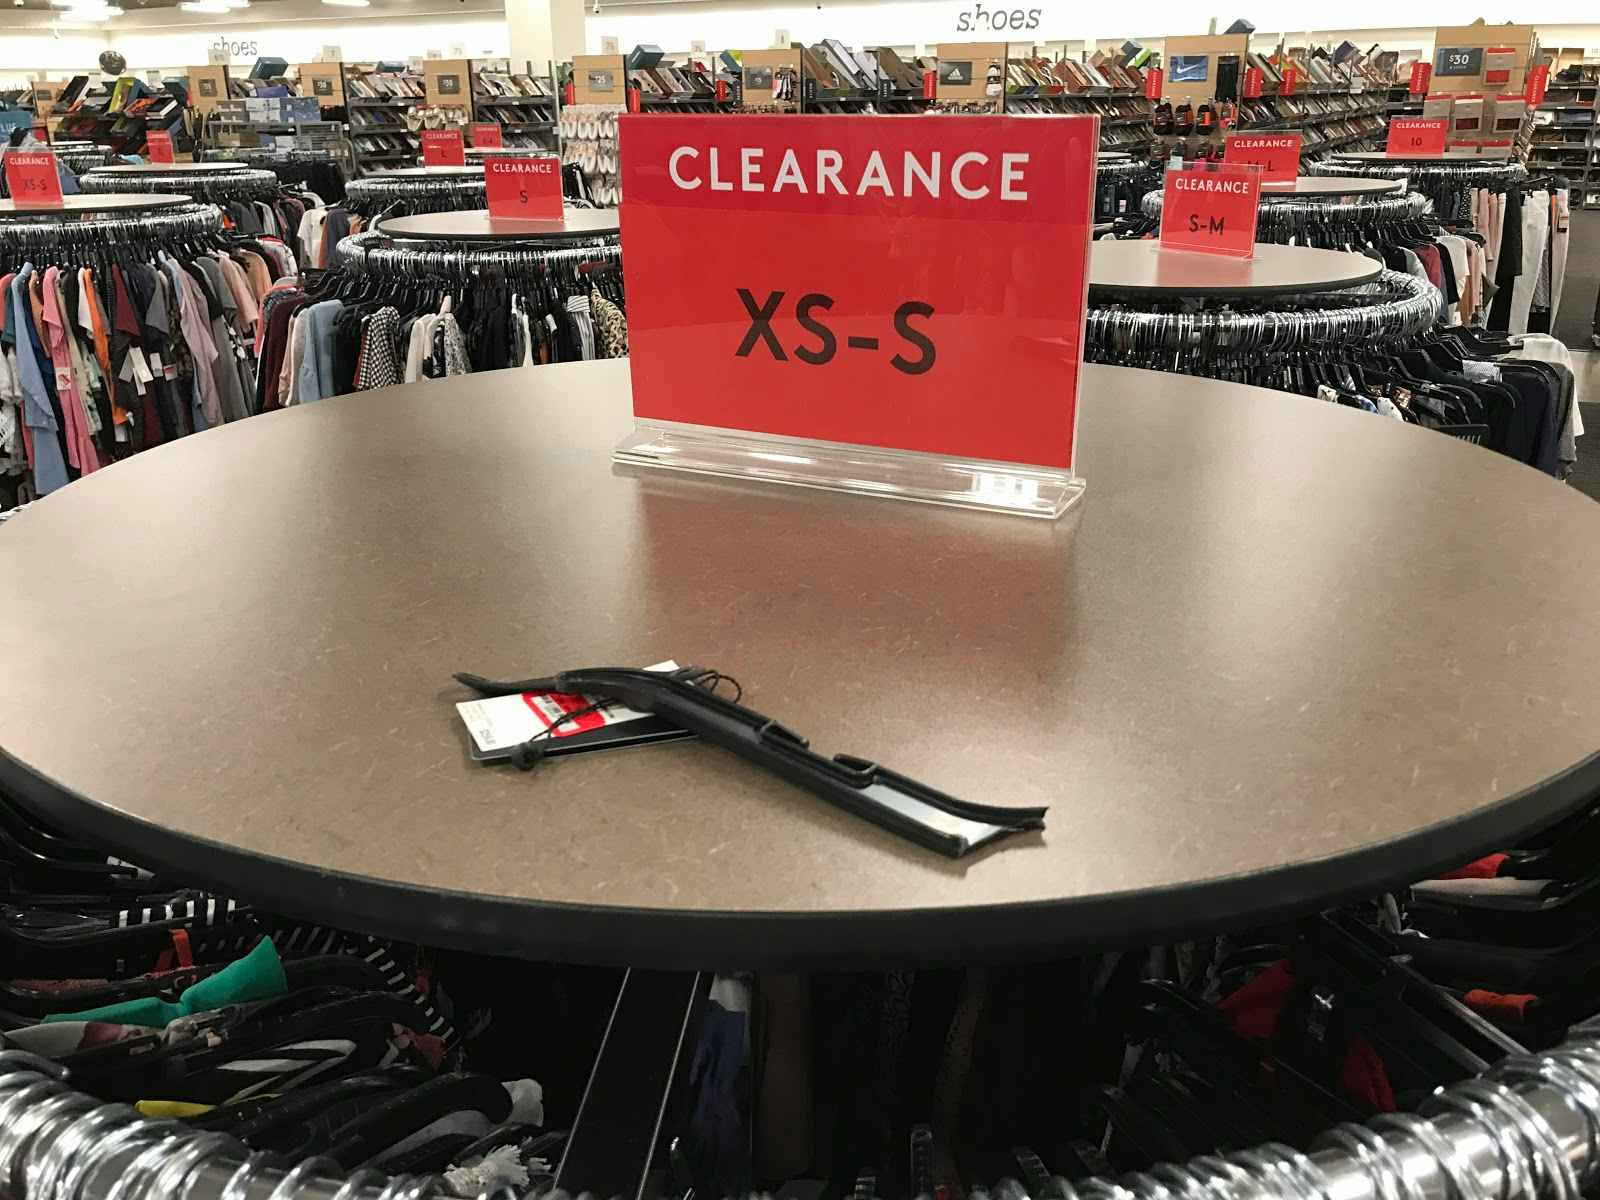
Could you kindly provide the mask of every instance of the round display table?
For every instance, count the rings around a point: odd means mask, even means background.
[[[102,194],[81,194],[64,196],[62,204],[45,207],[18,204],[12,200],[0,200],[0,215],[9,219],[31,217],[58,217],[67,214],[83,216],[154,211],[173,208],[194,203],[191,196],[168,193],[106,193]]]
[[[242,171],[250,169],[248,164],[235,162],[206,162],[178,161],[171,163],[150,163],[107,165],[94,168],[85,175],[117,175],[136,176],[142,174],[184,174],[211,175]]]
[[[591,238],[619,232],[618,214],[616,209],[567,209],[562,220],[542,221],[491,217],[485,209],[416,214],[382,219],[375,227],[378,232],[395,240],[460,241],[529,241]]]
[[[1163,249],[1155,240],[1099,240],[1093,243],[1091,253],[1090,292],[1134,294],[1153,297],[1200,294],[1218,296],[1288,294],[1329,290],[1370,282],[1381,274],[1382,264],[1361,254],[1304,247],[1256,244],[1253,259],[1237,259],[1224,256]]]
[[[283,910],[391,936],[540,958],[674,967],[815,967],[1061,956],[1089,946],[1148,944],[1224,923],[1305,913],[1467,860],[1586,802],[1600,785],[1600,652],[1592,601],[1600,566],[1600,505],[1507,459],[1435,433],[1319,402],[1196,378],[1088,366],[1078,427],[1088,498],[1068,521],[1043,522],[802,489],[613,468],[610,448],[632,428],[628,363],[617,361],[463,376],[276,411],[158,447],[61,489],[0,527],[0,652],[14,685],[0,692],[0,784],[52,822],[130,858]],[[831,752],[865,756],[964,800],[1049,807],[1046,828],[955,861],[920,848],[718,748],[692,741],[550,759],[530,772],[471,762],[453,671],[517,678],[584,666],[651,664],[670,658],[738,677],[747,703]]]
[[[1263,199],[1278,197],[1293,197],[1300,198],[1369,196],[1397,192],[1403,188],[1403,181],[1392,179],[1378,179],[1359,177],[1337,177],[1301,176],[1292,181],[1262,183],[1261,191]]]

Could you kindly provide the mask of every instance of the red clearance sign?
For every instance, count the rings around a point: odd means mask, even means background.
[[[1161,100],[1164,83],[1164,70],[1159,67],[1148,67],[1145,73],[1145,98],[1150,100],[1157,101]]]
[[[465,165],[464,145],[461,131],[457,129],[423,129],[420,134],[422,146],[422,158],[424,167],[460,166]]]
[[[1292,95],[1297,91],[1300,74],[1298,67],[1291,63],[1283,65],[1282,72],[1282,79],[1279,89],[1279,95],[1286,96]]]
[[[524,157],[492,156],[484,161],[487,207],[491,218],[559,220],[563,214],[560,160],[554,155]]]
[[[1411,64],[1408,91],[1410,95],[1426,95],[1431,82],[1432,68],[1431,62],[1420,60]]]
[[[1543,103],[1548,87],[1551,70],[1549,64],[1542,64],[1530,68],[1526,81],[1524,97],[1529,107],[1536,107]]]
[[[1245,69],[1242,87],[1242,97],[1249,99],[1258,98],[1262,95],[1264,79],[1262,69],[1252,66]]]
[[[4,173],[9,194],[18,207],[61,207],[64,203],[55,153],[49,151],[27,150],[14,150],[4,154]]]
[[[1256,164],[1262,171],[1262,182],[1292,182],[1298,177],[1303,138],[1299,132],[1262,134],[1241,133],[1228,136],[1225,145],[1224,163]]]
[[[1253,257],[1262,172],[1254,163],[1226,163],[1169,171],[1164,182],[1160,243],[1163,248],[1247,258]]]
[[[156,164],[171,164],[175,162],[174,149],[170,133],[166,131],[153,130],[146,133],[147,154],[149,162]]]
[[[476,148],[501,148],[503,144],[502,131],[498,123],[473,123],[470,127],[472,145]]]
[[[973,116],[957,121],[908,121],[894,116],[858,118],[729,116],[710,123],[692,115],[621,116],[622,214],[634,412],[638,418],[1015,463],[1071,468],[1085,315],[1098,119],[1077,115],[1044,122]]]
[[[1386,149],[1389,154],[1400,154],[1410,156],[1432,156],[1445,154],[1448,123],[1445,119],[1393,118],[1389,126]]]

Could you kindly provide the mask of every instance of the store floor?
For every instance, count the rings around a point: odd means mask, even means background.
[[[1587,433],[1578,440],[1578,460],[1570,480],[1571,485],[1600,501],[1600,352],[1574,352],[1573,356],[1577,397]],[[1600,225],[1596,225],[1595,233],[1600,236]],[[1600,214],[1593,215],[1600,221]]]
[[[1600,294],[1600,209],[1573,211],[1566,278],[1564,283],[1561,309],[1557,316],[1555,333],[1571,350],[1588,350],[1592,348],[1597,294]],[[1590,393],[1600,399],[1600,392]]]

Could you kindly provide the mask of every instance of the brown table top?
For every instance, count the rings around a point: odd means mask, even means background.
[[[152,173],[175,174],[179,173],[212,174],[235,172],[248,169],[248,164],[236,162],[218,161],[197,162],[188,160],[181,160],[171,163],[158,163],[146,162],[134,164],[116,164],[95,167],[85,174],[109,174],[130,175]]]
[[[1299,176],[1295,180],[1267,182],[1261,185],[1261,192],[1264,199],[1275,197],[1338,196],[1373,195],[1399,191],[1403,185],[1399,179],[1379,179],[1345,176]]]
[[[1334,289],[1368,282],[1382,273],[1382,264],[1362,254],[1306,247],[1256,243],[1253,258],[1246,259],[1194,252],[1162,249],[1158,241],[1098,239],[1091,247],[1090,290],[1155,295],[1244,295],[1287,294]]]
[[[397,240],[463,241],[533,241],[589,238],[618,232],[618,211],[614,209],[575,209],[567,209],[560,220],[528,220],[493,217],[485,210],[450,211],[397,216],[381,219],[375,227],[381,233]]]
[[[1310,910],[1469,859],[1583,802],[1600,784],[1600,643],[1593,594],[1600,567],[1600,505],[1528,468],[1445,436],[1315,401],[1188,377],[1089,366],[1081,400],[1085,503],[1056,523],[806,490],[612,468],[610,447],[630,429],[626,363],[592,363],[461,377],[277,411],[155,448],[59,491],[0,527],[1,784],[68,828],[279,909],[397,936],[540,957],[678,967],[793,966],[1048,956]],[[863,754],[967,800],[1050,805],[1047,828],[955,862],[921,849],[711,747],[691,742],[552,760],[527,773],[469,762],[452,671],[515,675],[672,658],[738,676],[748,702],[832,752]]]
[[[111,213],[116,214],[172,208],[194,203],[190,196],[171,193],[113,193],[99,194],[77,194],[64,196],[61,204],[46,206],[19,204],[13,200],[0,200],[0,214],[9,217],[47,217],[67,214],[81,216]]]

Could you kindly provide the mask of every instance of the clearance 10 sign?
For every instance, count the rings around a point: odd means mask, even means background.
[[[778,123],[759,116],[731,116],[712,122],[689,116],[623,116],[620,120],[623,236],[634,409],[637,418],[1016,463],[1071,468],[1082,346],[1099,120],[1085,116],[1033,121],[988,116],[949,121],[795,116]]]

